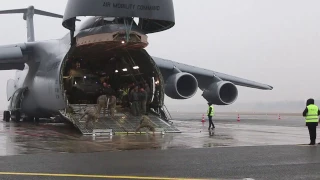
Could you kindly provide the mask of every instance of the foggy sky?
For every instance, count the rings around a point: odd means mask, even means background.
[[[147,49],[150,55],[164,58],[233,75],[274,86],[274,90],[268,91],[246,88],[238,86],[239,92],[238,102],[255,102],[291,100],[304,100],[310,97],[319,98],[320,87],[317,76],[320,56],[320,28],[319,13],[320,1],[312,0],[307,1],[289,0],[278,1],[274,0],[243,0],[239,1],[221,0],[203,0],[199,1],[183,0],[174,0],[176,21],[176,25],[171,29],[167,31],[149,35],[149,45]],[[0,15],[0,45],[26,42],[26,25],[21,13],[16,15]],[[34,19],[36,40],[45,40],[62,38],[68,31],[61,25],[62,19],[52,18],[35,15]],[[12,0],[0,2],[0,9],[25,8],[34,4],[35,8],[63,15],[67,0],[48,1],[44,0]],[[6,88],[7,79],[13,78],[15,71],[0,71],[0,109],[5,109],[8,104],[6,97]],[[184,104],[193,103],[206,105],[206,101],[201,96],[201,90],[190,100],[183,100]],[[178,104],[182,101],[166,98],[166,104]]]

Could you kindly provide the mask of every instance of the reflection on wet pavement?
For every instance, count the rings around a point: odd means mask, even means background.
[[[42,124],[38,125],[25,123],[12,123],[0,122],[0,155],[3,156],[9,155],[28,154],[56,152],[66,153],[81,152],[117,151],[126,150],[153,149],[198,148],[207,148],[220,146],[245,146],[268,145],[276,145],[297,144],[308,143],[308,132],[304,126],[298,127],[290,127],[282,125],[276,125],[265,123],[263,125],[237,122],[227,122],[219,121],[215,123],[216,127],[214,136],[209,136],[207,128],[207,124],[203,125],[199,120],[175,120],[173,122],[176,127],[182,131],[182,133],[174,134],[157,135],[155,136],[143,134],[131,135],[99,136],[83,136],[73,128],[63,124]]]

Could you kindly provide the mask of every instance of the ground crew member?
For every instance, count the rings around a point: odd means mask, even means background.
[[[102,95],[98,97],[97,102],[98,108],[97,112],[97,116],[100,117],[100,113],[102,108],[103,108],[103,117],[105,117],[106,111],[107,100],[107,96],[106,95]]]
[[[143,115],[140,121],[140,123],[135,132],[135,133],[137,132],[142,128],[147,128],[151,131],[153,132],[153,136],[155,136],[155,128],[152,124],[150,118],[149,118],[147,113],[144,115]]]
[[[109,108],[111,117],[114,117],[115,112],[116,108],[116,102],[117,100],[114,94],[112,94],[110,98],[109,104]]]
[[[129,88],[127,87],[128,88],[124,88],[123,94],[122,97],[121,101],[122,99],[122,107],[129,107],[129,97],[128,92],[129,94]]]
[[[96,121],[96,122],[98,121],[98,117],[94,110],[87,108],[83,115],[81,117],[79,121],[83,119],[84,116],[87,116],[86,122],[86,126],[88,126],[88,123],[91,121]]]
[[[306,126],[308,126],[308,128],[310,139],[310,144],[308,145],[315,145],[316,137],[316,127],[318,126],[320,111],[318,107],[314,103],[314,99],[311,99],[311,98],[307,100],[306,105],[307,106],[303,112],[303,116],[305,117],[306,121]]]
[[[208,103],[209,107],[208,112],[207,110],[207,114],[209,121],[209,127],[208,129],[209,131],[212,124],[212,129],[216,128],[215,127],[213,123],[212,118],[214,114],[214,109],[212,103]]]
[[[148,83],[145,82],[144,86],[144,90],[145,90],[147,94],[147,98],[146,109],[149,110],[150,109],[150,105],[152,96],[152,93],[150,88],[148,84]]]

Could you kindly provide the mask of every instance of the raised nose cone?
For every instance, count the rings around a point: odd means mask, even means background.
[[[116,17],[129,18],[134,17],[139,18],[139,26],[146,34],[158,32],[166,30],[172,28],[175,24],[174,8],[172,0],[163,0],[159,1],[151,0],[142,0],[138,1],[126,0],[122,0],[120,3],[119,0],[110,0],[106,3],[102,4],[101,1],[85,0],[68,0],[68,2],[65,11],[63,22],[63,26],[68,29],[72,31],[75,29],[75,18],[79,16],[91,16],[112,17]]]
[[[79,31],[75,33],[76,41],[76,47],[83,46],[81,47],[90,46],[95,46],[95,48],[102,47],[105,49],[126,48],[135,49],[139,49],[147,47],[148,43],[148,38],[146,34],[141,30],[135,22],[132,22],[132,26],[129,32],[127,26],[120,22],[127,20],[123,18],[111,18],[97,17],[93,17],[84,22],[82,27],[81,25]]]

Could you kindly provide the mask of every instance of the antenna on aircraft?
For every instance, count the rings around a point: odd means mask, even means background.
[[[0,14],[8,14],[23,13],[23,19],[27,21],[27,41],[29,42],[33,42],[35,41],[34,28],[33,18],[34,14],[36,14],[51,17],[59,18],[63,18],[63,16],[61,15],[48,12],[40,10],[34,8],[34,6],[30,6],[27,8],[22,9],[18,9],[6,10],[0,11]]]

